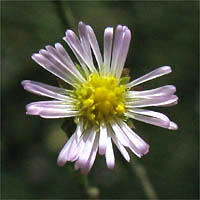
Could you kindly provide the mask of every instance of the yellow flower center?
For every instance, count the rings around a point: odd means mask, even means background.
[[[119,80],[112,76],[101,76],[95,73],[90,75],[87,82],[81,85],[76,89],[75,94],[78,100],[78,107],[82,116],[86,117],[88,120],[98,124],[101,121],[106,121],[110,118],[117,115],[118,116],[122,115],[125,112],[124,101],[125,86],[119,84]]]

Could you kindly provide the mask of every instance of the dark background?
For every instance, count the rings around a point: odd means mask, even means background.
[[[72,165],[61,168],[56,165],[57,154],[65,143],[67,138],[61,127],[63,119],[54,120],[42,119],[36,116],[25,116],[25,105],[31,102],[45,99],[24,91],[20,83],[24,79],[33,80],[56,85],[56,78],[48,72],[44,70],[31,59],[31,55],[38,51],[46,45],[60,42],[70,51],[62,38],[66,29],[70,28],[77,32],[77,25],[80,20],[92,26],[97,36],[101,49],[103,48],[103,32],[105,27],[120,24],[128,25],[132,32],[132,39],[126,64],[131,70],[131,78],[134,79],[153,70],[159,66],[168,65],[172,66],[173,73],[142,85],[146,88],[153,88],[167,84],[176,85],[180,103],[174,107],[160,108],[155,109],[166,114],[179,125],[179,131],[171,131],[135,121],[136,131],[150,146],[150,152],[140,160],[131,155],[146,168],[146,172],[157,194],[160,199],[199,199],[199,62],[198,58],[199,54],[199,3],[194,1],[188,2],[156,1],[132,1],[128,2],[106,1],[98,2],[80,1],[74,2],[67,1],[60,3],[47,1],[27,2],[3,1],[1,11],[2,26],[1,33],[1,155],[1,199],[59,199],[82,198],[81,193],[74,177],[69,169]],[[121,161],[121,157],[116,150],[117,159],[115,169],[111,171],[107,169],[103,156],[98,157],[89,175],[89,182],[100,189],[100,198],[139,199],[146,199],[143,187],[135,174],[130,172],[125,165],[125,161]]]

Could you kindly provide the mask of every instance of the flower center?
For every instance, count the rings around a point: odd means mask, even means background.
[[[95,73],[90,75],[87,82],[81,85],[76,89],[75,94],[78,100],[78,107],[80,111],[81,115],[87,118],[91,121],[95,123],[99,123],[101,121],[105,121],[112,117],[117,115],[118,116],[122,115],[125,111],[124,104],[124,100],[125,86],[118,84],[119,80],[112,76],[101,76]]]

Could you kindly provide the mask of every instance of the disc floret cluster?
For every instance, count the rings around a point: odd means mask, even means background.
[[[115,77],[111,76],[102,76],[98,74],[91,74],[89,77],[87,82],[81,85],[76,89],[75,93],[76,97],[78,100],[78,108],[80,111],[82,116],[83,116],[88,120],[98,125],[102,122],[106,121],[115,116],[119,117],[120,116],[124,114],[125,110],[124,101],[125,87],[124,85],[120,85],[118,80]]]

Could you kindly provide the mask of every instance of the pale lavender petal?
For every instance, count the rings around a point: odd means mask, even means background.
[[[26,114],[31,115],[39,115],[44,118],[60,118],[69,117],[73,117],[78,115],[79,111],[77,111],[75,106],[68,104],[66,104],[60,101],[44,101],[42,102],[35,102],[27,105],[26,108],[27,111]]]
[[[69,154],[68,156],[68,160],[72,162],[77,160],[79,158],[80,154],[82,151],[84,147],[86,142],[89,135],[88,132],[86,132],[82,133],[82,134],[78,141],[75,138],[73,145],[72,143],[73,147],[74,148],[70,148]]]
[[[70,138],[67,142],[65,146],[63,148],[58,157],[58,161],[60,166],[63,166],[67,161],[71,161],[72,162],[77,159],[78,155],[76,154],[78,154],[77,147],[80,147],[79,143],[83,132],[80,133],[81,130],[82,132],[80,125],[78,124],[75,132]]]
[[[110,124],[117,138],[122,144],[123,145],[127,147],[129,146],[129,141],[128,139],[121,128],[114,120],[110,120]]]
[[[89,135],[89,137],[88,137],[83,149],[81,152],[79,157],[78,160],[77,160],[75,165],[77,165],[79,169],[80,168],[84,168],[89,158],[93,147],[96,134],[96,127],[95,127],[91,129]]]
[[[135,109],[137,108],[130,110],[127,111],[126,116],[127,116],[136,120],[140,121],[157,126],[165,128],[169,128],[170,124],[170,121],[168,117],[163,114],[157,112],[141,109]]]
[[[126,98],[151,98],[156,97],[169,96],[173,95],[176,91],[176,87],[172,85],[165,85],[167,86],[163,86],[155,89],[140,91],[130,91],[126,92]]]
[[[115,75],[116,68],[118,63],[117,64],[119,55],[121,49],[122,43],[123,38],[124,30],[123,26],[119,25],[118,25],[115,31],[114,41],[113,46],[112,56],[111,69],[111,75]]]
[[[127,100],[127,103],[126,101],[125,106],[127,109],[132,108],[141,107],[158,106],[165,106],[169,105],[173,104],[172,105],[176,102],[177,102],[178,98],[176,95],[172,95],[168,97],[163,96],[165,97],[161,97],[146,99],[135,99]]]
[[[172,102],[173,103],[171,103],[160,105],[162,107],[170,107],[175,105],[178,104],[178,97],[177,100]]]
[[[87,58],[89,57],[85,57],[85,54],[83,49],[82,48],[80,41],[74,32],[70,30],[67,30],[65,34],[66,34],[66,37],[63,38],[67,43],[70,47],[77,58],[83,67],[83,62],[87,65],[91,72],[97,72],[95,68],[90,62]]]
[[[81,56],[79,54],[70,43],[69,41],[68,43],[67,37],[63,37],[63,39],[66,43],[67,41],[67,43],[73,52],[80,64],[82,68],[83,69],[86,76],[89,76],[90,72],[89,72],[88,68],[87,68],[85,63]],[[66,32],[69,31],[68,29]],[[76,35],[75,37],[77,37]],[[80,41],[79,42],[80,44]]]
[[[76,34],[71,30],[67,29],[69,30],[66,30],[65,34],[66,36],[62,38],[67,42],[67,43],[74,53],[78,60],[79,60],[80,57],[82,62],[83,60],[84,62],[83,53],[84,55],[83,50],[84,49],[82,49],[80,41]]]
[[[172,71],[170,66],[163,66],[159,68],[158,68],[147,74],[135,80],[134,80],[126,85],[127,88],[130,88],[134,86],[138,85],[142,83],[156,78],[167,74],[171,72]]]
[[[129,29],[127,29],[124,34],[124,38],[123,38],[121,50],[119,55],[117,64],[116,77],[119,78],[121,77],[121,74],[126,60],[129,48],[131,37],[131,33]]]
[[[89,41],[91,46],[96,59],[98,64],[99,69],[100,71],[103,63],[103,62],[101,54],[97,40],[94,32],[92,28],[88,25],[86,26],[88,31]]]
[[[53,47],[49,45],[47,46],[46,47],[47,50],[56,61],[64,68],[75,77],[77,77],[81,82],[85,82],[85,79],[83,77],[74,65],[71,60],[67,53],[64,49],[61,44],[57,43],[56,45],[59,50],[59,51]],[[64,55],[62,54],[65,53]]]
[[[26,90],[32,93],[48,97],[63,101],[73,101],[73,98],[68,95],[71,95],[73,91],[65,89],[52,86],[42,83],[34,81],[26,80],[25,80],[21,82],[25,90]]]
[[[71,145],[69,149],[68,155],[67,157],[67,161],[71,161],[72,162],[78,159],[80,152],[84,146],[83,143],[83,136],[84,132],[83,131],[80,135],[79,132],[79,127],[78,126],[75,133],[75,137],[74,140]]]
[[[110,169],[114,168],[115,163],[115,159],[114,155],[113,148],[111,140],[111,136],[109,132],[108,133],[107,144],[105,156],[106,160],[107,167]]]
[[[78,145],[77,146],[76,150],[75,148],[76,155],[77,156],[72,159],[74,161],[76,160],[74,167],[76,171],[77,170],[80,169],[82,167],[80,162],[77,162],[82,152],[86,146],[86,143],[90,134],[90,133],[91,132],[88,131],[84,132],[84,133],[81,138]],[[73,156],[74,151],[72,154]]]
[[[99,134],[96,134],[96,136],[92,150],[89,158],[84,168],[81,169],[81,171],[83,174],[87,174],[89,172],[93,165],[95,160],[98,148],[99,140]]]
[[[117,138],[115,134],[116,133],[112,133],[112,139],[115,144],[121,153],[124,158],[129,162],[130,161],[130,157],[128,153],[124,147]]]
[[[40,109],[41,107],[41,109],[46,108],[55,109],[55,108],[59,109],[74,110],[76,109],[76,105],[74,105],[70,102],[67,103],[66,101],[59,101],[55,100],[53,101],[44,101],[34,102],[27,105],[28,108],[31,109],[35,109],[33,108],[38,109],[36,108]]]
[[[148,153],[149,149],[149,145],[145,142],[135,133],[133,131],[126,123],[120,120],[118,120],[118,122],[120,125],[122,129],[128,138],[129,140],[129,147],[133,152],[134,153],[139,157],[140,157]]]
[[[79,74],[79,72],[76,67],[72,61],[70,57],[63,47],[60,43],[56,43],[55,46],[55,47],[60,54],[63,58],[64,61],[65,59],[66,65],[67,63],[69,67],[77,73]],[[81,64],[84,71],[87,77],[89,74],[89,72],[87,68],[81,58],[75,53],[76,57],[77,56],[80,63]],[[72,50],[74,53],[73,49]]]
[[[106,151],[107,141],[107,128],[105,124],[101,123],[100,126],[100,131],[99,146],[99,153],[100,155],[104,155]]]
[[[178,125],[175,123],[171,121],[170,120],[169,129],[172,130],[177,130],[178,129]]]
[[[67,68],[61,67],[59,63],[50,56],[48,52],[44,50],[40,50],[39,52],[41,53],[37,54],[33,54],[31,58],[45,69],[53,74],[66,82],[74,87],[75,87],[76,79],[69,74],[68,70],[65,69]]]
[[[105,75],[110,71],[110,67],[111,55],[112,49],[113,33],[113,29],[112,27],[108,27],[105,29],[104,36],[104,73]]]
[[[80,117],[79,117],[77,125],[76,136],[77,136],[76,139],[78,142],[81,136],[84,131],[84,120]]]
[[[82,48],[84,53],[84,57],[86,58],[87,62],[89,65],[94,67],[93,59],[92,57],[90,45],[89,41],[88,32],[86,25],[82,22],[79,22],[78,27],[79,31],[79,35]]]
[[[60,166],[64,166],[68,159],[68,157],[69,149],[72,148],[72,146],[71,148],[73,141],[74,143],[75,138],[75,134],[73,134],[64,146],[59,154],[58,158],[57,159],[57,164]]]
[[[56,43],[55,46],[55,47],[61,58],[61,59],[65,64],[71,68],[76,68],[73,62],[68,54],[64,48],[60,43]]]

